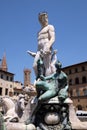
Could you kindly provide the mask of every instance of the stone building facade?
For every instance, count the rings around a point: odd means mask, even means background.
[[[68,76],[69,91],[69,95],[73,101],[74,105],[77,111],[78,110],[87,110],[87,61],[80,63],[65,67],[62,69]]]
[[[31,75],[31,70],[29,69],[24,69],[24,84],[19,81],[14,81],[14,77],[15,75],[13,73],[9,72],[8,73],[8,69],[6,60],[6,56],[5,53],[1,61],[0,68],[0,96],[10,96],[11,97],[19,95],[21,93],[23,93],[23,87],[29,87],[31,91],[33,90],[31,89],[35,86],[32,84],[31,83],[31,79],[30,81],[31,76],[30,73]],[[36,93],[37,92],[31,92],[31,95],[35,95]]]
[[[21,82],[15,81],[14,80],[14,74],[10,72],[8,72],[8,69],[6,60],[6,56],[5,53],[1,61],[0,68],[0,96],[9,96],[18,95],[22,90],[23,84]],[[21,91],[18,91],[19,90]]]

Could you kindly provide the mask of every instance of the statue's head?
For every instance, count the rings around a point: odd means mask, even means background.
[[[60,61],[56,61],[55,66],[57,70],[60,70],[62,66],[61,62]]]
[[[42,25],[43,26],[49,25],[48,24],[48,16],[47,12],[41,12],[40,14],[39,12],[38,18],[40,22]]]

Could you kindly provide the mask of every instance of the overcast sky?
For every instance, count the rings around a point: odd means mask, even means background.
[[[56,39],[53,48],[58,50],[58,54],[57,55],[58,59],[62,62],[62,66],[64,67],[78,63],[82,62],[87,61],[87,9],[87,0],[36,0],[0,0],[0,58],[2,58],[5,52],[6,54],[7,63],[8,67],[8,71],[15,74],[15,80],[21,81],[23,84],[24,80],[23,73],[24,68],[28,68],[32,70],[31,77],[31,82],[33,82],[34,78],[34,73],[32,67],[33,61],[34,59],[25,52],[28,50],[35,51],[36,53],[37,49],[37,34],[41,27],[38,21],[38,13],[45,11],[48,13],[49,19],[49,24],[51,24],[55,27]]]

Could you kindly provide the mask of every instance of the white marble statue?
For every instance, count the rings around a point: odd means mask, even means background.
[[[53,54],[54,52],[56,56],[56,53],[53,51],[52,46],[55,40],[55,30],[53,25],[49,25],[48,22],[48,15],[45,11],[45,13],[40,13],[38,18],[41,25],[41,29],[38,34],[38,48],[36,53],[29,51],[27,51],[28,53],[34,57],[34,61],[33,66],[35,72],[36,78],[38,74],[37,65],[37,63],[40,58],[42,58],[44,64],[45,70],[45,74],[46,76],[52,74],[55,69],[53,65],[55,65],[52,63],[54,63],[52,59],[52,55],[55,55]]]

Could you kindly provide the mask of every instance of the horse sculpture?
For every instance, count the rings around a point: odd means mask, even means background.
[[[27,100],[27,98],[25,101],[26,94],[25,96],[21,94],[17,97],[19,97],[15,103],[14,102],[10,97],[4,97],[0,98],[0,103],[2,107],[4,115],[4,120],[6,121],[13,122],[11,121],[16,122],[22,122],[27,119],[27,116],[28,118],[31,111],[31,102],[30,104],[31,100]]]
[[[1,98],[2,104],[2,108],[4,112],[4,119],[5,121],[9,120],[7,121],[12,121],[14,119],[18,120],[18,116],[16,112],[15,111],[15,103],[10,99],[12,98],[7,97],[3,97]]]
[[[35,130],[35,126],[32,124],[30,124],[26,126],[24,122],[29,116],[30,106],[30,101],[25,107],[25,100],[23,95],[19,95],[19,97],[16,103],[14,103],[12,99],[9,97],[4,97],[0,98],[0,104],[3,108],[4,112],[3,118],[4,118],[6,130],[26,130],[24,129],[31,130]]]

